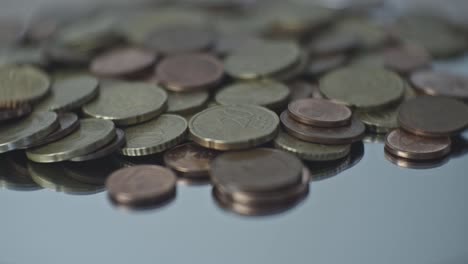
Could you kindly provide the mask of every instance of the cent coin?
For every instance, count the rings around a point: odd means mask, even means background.
[[[211,162],[219,155],[218,151],[207,149],[193,143],[188,143],[175,147],[168,151],[164,155],[164,161],[166,165],[184,177],[192,178],[201,179],[209,177],[209,173],[211,166]]]
[[[411,75],[410,79],[415,89],[425,94],[437,96],[437,95],[451,97],[464,100],[468,100],[468,78],[463,76],[449,73],[442,72],[428,71],[415,72],[415,73]]]
[[[77,115],[73,113],[59,113],[58,116],[59,128],[44,138],[36,142],[34,142],[30,145],[25,146],[24,148],[32,148],[47,144],[58,140],[68,135],[78,129],[80,125],[79,119]]]
[[[330,101],[322,99],[303,99],[291,102],[288,106],[288,110],[291,117],[297,121],[306,124],[321,127],[337,127],[349,125],[352,115],[352,111],[348,107],[334,103]]]
[[[116,129],[116,135],[114,139],[108,144],[101,148],[95,151],[85,155],[76,157],[70,159],[70,161],[78,162],[82,162],[87,161],[100,159],[110,155],[116,152],[122,147],[126,144],[125,137],[125,133],[120,129]]]

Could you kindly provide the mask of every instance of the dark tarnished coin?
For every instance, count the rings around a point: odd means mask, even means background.
[[[354,118],[351,120],[351,124],[347,126],[332,128],[323,128],[305,125],[296,121],[289,115],[288,111],[284,111],[280,117],[282,123],[285,129],[290,135],[308,142],[323,144],[341,145],[342,144],[350,144],[354,142],[359,141],[364,137],[365,127],[362,122]]]
[[[24,148],[32,148],[48,144],[55,141],[59,140],[73,132],[79,128],[80,124],[79,120],[77,115],[73,113],[59,113],[58,116],[59,128],[44,138],[36,142],[34,142],[30,145],[25,146]]]
[[[209,54],[197,53],[190,53],[171,56],[164,59],[156,68],[156,78],[166,89],[177,92],[185,92],[211,88],[219,83],[223,79],[224,72],[222,63],[215,57]]]
[[[45,96],[49,92],[50,84],[49,76],[40,70],[30,66],[20,66],[8,65],[10,66],[0,67],[0,105],[6,105],[19,102],[35,102]]]
[[[303,99],[313,97],[314,91],[319,92],[319,89],[317,85],[307,81],[303,80],[298,80],[288,83],[287,85],[290,90],[290,101],[294,101],[299,99]]]
[[[1,107],[0,105],[0,122],[7,121],[7,120],[16,119],[27,115],[31,113],[32,110],[31,105],[26,103],[27,104],[20,104],[14,107]]]
[[[416,70],[430,66],[431,62],[431,57],[429,53],[422,47],[414,44],[405,44],[397,47],[389,48],[385,49],[383,54],[384,58],[384,66],[388,69],[395,71],[399,73],[404,74],[410,73]]]
[[[445,157],[437,159],[429,160],[415,160],[407,159],[396,156],[393,154],[385,150],[384,153],[385,158],[392,163],[398,166],[403,168],[416,169],[431,169],[439,167],[447,163],[449,159],[449,157]]]
[[[288,105],[288,109],[290,116],[297,121],[306,124],[321,127],[337,127],[349,125],[352,115],[352,111],[346,106],[337,104],[327,100],[309,98],[311,99],[302,99],[292,102]]]
[[[423,136],[436,137],[455,135],[462,131],[468,127],[468,106],[457,100],[445,97],[437,96],[420,96],[407,101],[401,105],[398,117],[399,124],[404,129],[414,134]]]
[[[431,95],[438,96],[436,95],[451,97],[464,100],[468,100],[468,78],[463,76],[449,73],[442,72],[428,71],[421,71],[415,73],[411,75],[410,79],[415,89],[426,94]]]
[[[201,179],[209,177],[209,172],[211,167],[211,163],[214,158],[216,158],[219,153],[218,151],[207,149],[193,143],[188,143],[176,147],[168,151],[164,155],[164,161],[166,165],[184,177],[191,178]]]
[[[200,110],[204,108],[209,98],[209,93],[206,91],[197,91],[193,92],[184,92],[186,93],[170,92],[168,94],[168,107],[167,112],[177,114],[183,115],[187,115],[195,113]]]
[[[114,201],[121,204],[138,206],[164,202],[174,196],[176,192],[176,183],[177,179],[175,174],[168,169],[160,166],[150,165],[141,165],[132,167],[120,169],[111,174],[107,180],[106,185],[110,198]]]
[[[95,151],[85,155],[76,157],[70,159],[70,161],[79,162],[81,162],[93,160],[100,159],[110,155],[116,152],[122,147],[126,144],[125,137],[125,133],[120,129],[116,129],[116,135],[114,139],[108,144],[101,148]]]
[[[427,138],[414,135],[398,129],[389,133],[386,138],[385,150],[392,154],[402,158],[418,160],[429,160],[444,157],[450,153],[451,145],[451,141],[449,137],[433,138]]]
[[[153,66],[157,58],[156,53],[136,47],[125,47],[111,50],[95,58],[92,62],[89,70],[95,75],[103,77],[130,77],[143,72]]]

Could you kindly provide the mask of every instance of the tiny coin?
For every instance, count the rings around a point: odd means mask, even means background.
[[[114,201],[121,204],[138,206],[156,203],[161,203],[168,200],[176,194],[176,183],[177,179],[175,174],[168,169],[160,166],[150,165],[140,165],[135,167],[124,168],[116,171],[110,175],[106,182],[106,185],[110,198]]]
[[[215,106],[207,109],[197,114],[190,119],[189,124],[189,128],[192,140],[204,147],[220,150],[230,150],[250,148],[257,146],[270,141],[276,136],[279,123],[279,118],[274,112],[262,107],[250,105],[240,105],[236,106]]]
[[[433,138],[427,138],[414,135],[403,131],[403,130],[398,129],[389,133],[386,138],[385,149],[392,154],[402,158],[417,160],[429,160],[443,157],[449,154],[451,149],[451,141],[449,137]]]
[[[302,80],[294,80],[296,81],[289,82],[287,86],[290,90],[290,101],[294,101],[299,99],[303,99],[313,97],[313,95],[314,91],[318,91],[319,90],[318,85],[315,84],[308,81]]]
[[[324,128],[311,126],[300,123],[294,120],[286,110],[281,114],[280,118],[284,128],[289,134],[299,139],[309,142],[321,144],[328,144],[335,145],[350,144],[359,141],[364,137],[365,127],[363,123],[354,117],[349,126],[345,126],[333,128]]]
[[[63,138],[64,137],[75,131],[79,128],[80,124],[79,119],[77,115],[73,113],[59,113],[58,116],[59,128],[44,138],[38,141],[23,147],[26,148],[32,148],[48,144]]]
[[[26,154],[29,160],[40,163],[49,163],[69,160],[69,159],[87,154],[95,151],[109,143],[115,136],[115,129],[114,125],[111,121],[98,119],[82,119],[80,122],[80,126],[78,130],[59,140],[51,143],[47,145],[31,149],[26,152]]]
[[[117,151],[126,144],[125,137],[125,133],[120,129],[116,129],[116,135],[114,139],[108,144],[101,148],[95,151],[85,155],[76,157],[70,159],[70,161],[79,162],[94,160],[106,157]]]
[[[210,88],[218,84],[223,79],[224,72],[222,63],[215,57],[209,54],[197,53],[191,53],[189,54],[182,54],[170,56],[160,62],[156,69],[156,78],[166,89],[177,92],[185,92]]]
[[[121,154],[125,156],[144,156],[162,152],[180,143],[185,139],[187,128],[187,121],[181,116],[169,114],[164,114],[159,117],[150,121],[137,125],[124,128],[126,142],[126,146],[121,149]]]
[[[23,117],[31,113],[32,109],[31,105],[26,103],[27,104],[20,104],[14,107],[0,107],[0,122],[16,119]]]
[[[279,109],[286,105],[290,94],[289,88],[283,84],[272,80],[262,79],[263,80],[241,82],[235,83],[224,88],[219,91],[218,92],[215,97],[216,102],[221,105],[233,105],[246,104],[257,105],[273,109]]]
[[[139,82],[110,82],[102,84],[100,88],[100,93],[97,99],[89,103],[81,108],[86,115],[96,118],[111,120],[117,125],[125,126],[137,124],[151,119],[158,116],[167,109],[167,93],[161,88],[154,84]]]
[[[279,134],[274,141],[275,147],[284,151],[286,151],[295,155],[302,159],[309,161],[328,161],[337,160],[346,157],[350,153],[351,147],[350,145],[328,145],[316,144],[308,142],[302,141],[291,136],[285,132],[281,130]]]
[[[442,72],[428,71],[420,71],[412,74],[410,78],[411,82],[415,89],[425,94],[437,96],[437,95],[451,97],[458,99],[464,100],[468,100],[468,78],[463,76],[449,73]]]
[[[356,114],[357,118],[363,122],[366,126],[369,131],[380,134],[385,134],[399,127],[398,122],[398,117],[399,107],[394,107],[389,109],[374,111],[357,111]]]
[[[337,104],[327,100],[310,98],[308,99],[302,99],[291,102],[288,106],[288,110],[291,117],[297,121],[306,124],[321,127],[337,127],[349,125],[352,115],[352,111],[346,106]]]
[[[49,92],[50,82],[49,77],[42,71],[31,66],[20,66],[10,65],[8,66],[0,67],[0,90],[0,104],[4,105],[7,104],[19,102],[35,102],[44,97]]]
[[[209,173],[211,166],[211,162],[219,155],[218,151],[207,149],[193,143],[187,143],[171,149],[164,154],[164,161],[166,165],[181,175],[181,176],[189,178],[202,179],[209,177]]]
[[[405,44],[397,47],[389,48],[385,49],[383,54],[385,67],[388,69],[395,71],[402,74],[407,74],[419,69],[424,68],[430,66],[431,62],[431,57],[429,53],[422,47],[414,44]]]
[[[179,93],[175,92],[168,92],[168,107],[167,112],[170,113],[184,115],[189,115],[198,111],[202,109],[206,104],[209,98],[209,93],[206,91],[196,91],[194,92]]]
[[[404,102],[401,106],[398,116],[398,122],[403,129],[416,135],[432,137],[440,137],[454,135],[459,133],[468,127],[468,106],[457,100],[445,97],[437,96],[420,96]]]

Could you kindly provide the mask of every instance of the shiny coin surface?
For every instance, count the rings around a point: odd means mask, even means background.
[[[410,73],[419,69],[424,68],[430,66],[431,62],[431,57],[429,53],[423,47],[413,44],[406,44],[398,47],[388,48],[384,50],[384,63],[386,68],[402,74]]]
[[[401,105],[398,117],[399,124],[404,129],[414,134],[423,136],[436,137],[454,135],[460,132],[468,127],[468,106],[457,100],[445,97],[435,96],[420,96],[407,101]]]
[[[280,131],[279,135],[275,138],[274,143],[276,148],[286,151],[293,154],[302,159],[309,161],[326,161],[337,160],[346,157],[350,153],[351,147],[350,145],[326,145],[316,144],[300,140],[296,138],[291,136],[284,131]]]
[[[56,113],[50,112],[38,112],[32,114],[26,118],[20,120],[16,122],[10,123],[5,125],[0,128],[0,153],[7,152],[16,149],[22,148],[32,143],[44,138],[59,127],[58,117]]]
[[[207,54],[197,54],[193,53],[191,54],[184,54],[169,56],[159,63],[156,69],[156,78],[166,89],[177,92],[185,92],[203,89],[207,89],[212,87],[219,83],[223,79],[224,72],[222,63],[214,56]]]
[[[449,73],[442,72],[428,71],[415,72],[415,73],[411,75],[410,79],[415,89],[425,94],[437,96],[437,95],[451,97],[464,100],[468,100],[468,78],[463,76]]]
[[[387,70],[367,67],[351,66],[334,71],[328,74],[320,80],[320,91],[328,98],[339,103],[360,108],[379,108],[387,106],[400,101],[403,97],[405,89],[405,82],[397,75]]]
[[[385,149],[389,152],[398,157],[419,160],[427,160],[440,158],[445,156],[450,153],[451,145],[451,141],[449,137],[433,138],[426,138],[414,135],[398,129],[389,133],[386,138]]]
[[[322,128],[303,124],[296,121],[289,115],[288,111],[284,111],[280,117],[282,123],[287,133],[299,139],[309,142],[323,144],[330,144],[335,145],[350,144],[354,142],[359,141],[364,137],[365,127],[363,123],[353,117],[349,126],[338,127],[334,128]]]
[[[286,85],[272,80],[262,79],[264,80],[241,82],[235,83],[224,88],[219,91],[218,92],[215,97],[216,102],[221,105],[231,105],[246,104],[257,105],[273,109],[279,109],[286,105],[290,94],[290,91]]]
[[[153,84],[138,82],[110,82],[101,85],[99,97],[95,100],[87,105],[83,106],[83,111],[86,115],[97,118],[111,120],[117,125],[131,125],[140,123],[156,117],[166,110],[167,106],[167,94],[164,90]]]
[[[116,129],[116,135],[114,139],[108,144],[94,152],[81,156],[75,157],[70,159],[70,161],[79,162],[94,160],[106,157],[116,152],[122,147],[126,144],[125,137],[125,133],[120,129]]]
[[[189,126],[191,137],[195,142],[207,148],[221,150],[229,150],[242,149],[254,147],[270,141],[276,136],[279,123],[279,118],[275,113],[263,107],[248,105],[242,105],[238,106],[215,106],[207,109],[197,114],[190,119]]]
[[[69,135],[59,140],[44,146],[28,150],[26,153],[28,158],[32,161],[40,163],[47,163],[63,161],[76,157],[84,155],[97,150],[110,142],[115,136],[115,128],[113,123],[107,120],[93,119],[82,119],[80,122],[80,128]]]
[[[334,103],[330,101],[322,99],[303,99],[291,102],[288,106],[288,110],[291,117],[297,121],[306,124],[321,127],[337,127],[349,125],[352,115],[352,111],[348,107]]]
[[[176,145],[185,139],[187,128],[187,121],[181,116],[169,114],[164,114],[159,117],[150,121],[138,125],[127,127],[124,129],[126,140],[126,146],[121,150],[121,154],[127,156],[144,156],[159,153]]]
[[[0,104],[3,105],[20,102],[34,102],[42,98],[49,92],[50,84],[49,78],[45,73],[38,69],[28,66],[6,66],[0,68]]]
[[[209,98],[209,93],[206,91],[197,91],[193,92],[187,92],[183,93],[171,92],[168,93],[168,107],[167,112],[170,113],[185,115],[194,113],[199,110],[203,109],[207,102]]]
[[[0,107],[0,122],[6,121],[19,118],[29,114],[32,110],[32,108],[30,104],[19,104],[19,105],[12,107]]]
[[[174,196],[176,192],[176,183],[177,179],[175,174],[167,168],[151,165],[141,165],[128,168],[124,168],[114,172],[106,181],[106,186],[111,199],[118,203],[137,206],[163,202]]]
[[[79,128],[80,123],[79,119],[77,115],[73,113],[59,113],[58,116],[59,128],[44,138],[38,141],[24,147],[25,148],[31,148],[40,146],[45,145],[58,140],[68,135],[73,132]]]
[[[209,177],[209,173],[211,166],[211,162],[219,155],[218,151],[207,149],[193,143],[188,143],[176,147],[168,151],[164,155],[164,161],[166,165],[184,177],[191,178],[201,179]]]

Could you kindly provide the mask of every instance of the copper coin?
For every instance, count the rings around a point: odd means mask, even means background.
[[[73,113],[58,113],[59,128],[55,131],[50,134],[46,137],[25,147],[26,148],[32,148],[48,144],[59,140],[65,137],[78,129],[80,125],[79,119],[77,115]]]
[[[291,102],[288,106],[288,110],[291,117],[297,121],[302,123],[319,127],[323,127],[327,128],[332,127],[337,127],[349,125],[352,117],[352,111],[347,107],[343,105],[340,105],[324,99],[315,99],[311,98],[309,99],[302,99]]]
[[[191,178],[205,178],[209,177],[209,173],[211,166],[211,162],[220,152],[209,149],[204,148],[196,144],[192,143],[188,143],[176,147],[168,151],[164,155],[164,161],[166,165],[184,177]]]
[[[133,76],[136,74],[141,73],[150,68],[155,62],[157,58],[156,53],[154,52],[134,47],[125,47],[112,50],[97,57],[91,62],[90,70],[94,75],[105,77],[120,77]]]
[[[431,57],[429,53],[422,47],[417,45],[411,44],[407,44],[397,47],[388,48],[383,52],[384,60],[384,66],[389,69],[395,71],[399,73],[404,74],[410,73],[416,70],[430,66],[431,62]]]
[[[78,162],[82,162],[87,161],[99,159],[106,157],[112,154],[118,150],[126,144],[125,134],[123,130],[117,128],[115,132],[116,132],[116,137],[108,144],[94,152],[81,156],[70,159],[70,161]]]
[[[402,158],[390,153],[386,150],[385,149],[384,154],[385,158],[392,163],[398,166],[403,168],[416,169],[430,169],[439,167],[445,164],[449,161],[449,156],[437,159],[427,160],[414,160]]]
[[[152,165],[140,165],[135,167],[124,168],[116,171],[110,175],[106,182],[106,186],[110,197],[115,202],[127,205],[146,205],[156,203],[160,203],[168,200],[175,195],[176,189],[176,183],[177,179],[175,174],[170,170],[160,166]]]
[[[437,96],[437,95],[451,97],[464,100],[468,100],[468,78],[464,76],[441,72],[427,71],[421,71],[415,73],[411,75],[410,79],[415,89],[425,94]]]
[[[352,118],[349,126],[345,126],[333,128],[322,128],[303,124],[296,121],[289,115],[288,111],[284,111],[281,115],[280,118],[284,128],[289,134],[299,139],[309,142],[323,144],[350,144],[362,140],[365,132],[365,126],[362,122],[355,118]]]
[[[156,77],[161,84],[169,90],[177,92],[192,91],[199,89],[206,89],[212,87],[220,82],[224,73],[223,64],[218,59],[211,55],[200,53],[195,53],[191,54],[183,54],[171,56],[166,58],[160,63],[156,69]]]
[[[439,96],[420,96],[407,101],[402,104],[398,115],[398,122],[402,128],[414,134],[423,136],[438,137],[454,135],[459,133],[468,127],[468,106],[458,100]]]
[[[32,110],[31,106],[28,104],[20,104],[13,107],[0,107],[0,122],[6,121],[14,119],[20,118],[29,114]]]

